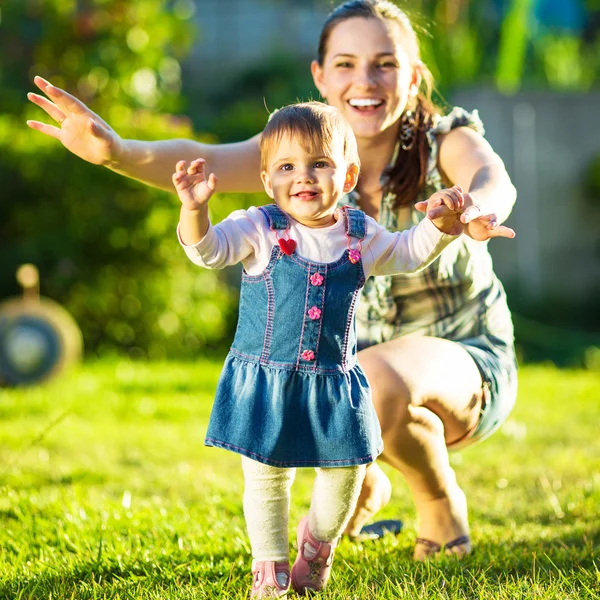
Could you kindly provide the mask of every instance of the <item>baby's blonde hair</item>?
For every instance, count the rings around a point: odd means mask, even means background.
[[[269,153],[281,140],[286,135],[298,140],[307,152],[329,156],[340,143],[344,157],[349,164],[360,165],[356,140],[353,132],[349,124],[336,108],[316,101],[289,105],[274,112],[271,116],[260,138],[261,166],[262,171],[267,169]]]

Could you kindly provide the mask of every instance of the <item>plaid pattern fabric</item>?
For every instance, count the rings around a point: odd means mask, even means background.
[[[412,334],[438,337],[456,341],[484,334],[493,335],[513,345],[513,327],[503,288],[493,271],[492,260],[485,243],[476,242],[464,236],[444,251],[440,257],[424,270],[413,274],[370,277],[365,286],[357,310],[358,337],[361,343],[370,345],[405,335]],[[425,185],[417,200],[424,200],[444,186],[437,167],[438,149],[438,136],[460,126],[470,127],[483,135],[484,129],[477,111],[469,112],[456,106],[448,115],[437,118],[428,134],[430,150],[428,173]],[[389,193],[383,198],[378,221],[390,231],[404,230],[418,223],[425,216],[410,206],[395,211],[391,208],[395,195]],[[355,191],[342,198],[342,204],[358,207],[360,198]]]

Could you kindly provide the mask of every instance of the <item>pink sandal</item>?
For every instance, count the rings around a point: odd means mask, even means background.
[[[290,570],[288,562],[263,561],[255,562],[252,569],[253,579],[253,583],[251,593],[251,598],[274,598],[284,596],[289,591],[290,583]],[[277,579],[277,573],[285,573],[287,584],[283,587]]]
[[[335,543],[322,542],[315,539],[308,527],[308,518],[304,517],[299,523],[297,531],[298,554],[291,571],[292,586],[297,593],[302,594],[324,589],[329,579],[334,555]]]

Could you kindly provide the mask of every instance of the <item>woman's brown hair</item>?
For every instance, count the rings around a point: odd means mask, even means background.
[[[323,65],[329,39],[332,31],[340,23],[352,18],[373,18],[397,23],[403,35],[403,44],[412,65],[418,65],[421,76],[421,86],[416,96],[414,106],[407,106],[400,124],[400,146],[395,162],[389,166],[385,173],[390,178],[384,191],[395,195],[394,207],[398,207],[413,204],[416,200],[425,183],[429,156],[429,146],[426,133],[432,124],[434,115],[441,113],[431,99],[433,87],[433,78],[426,66],[421,63],[419,43],[413,27],[407,15],[397,6],[388,0],[351,0],[340,5],[330,13],[324,24],[319,41],[317,58],[319,65]],[[402,129],[413,132],[407,139],[403,139]]]

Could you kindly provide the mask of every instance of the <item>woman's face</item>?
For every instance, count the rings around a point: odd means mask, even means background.
[[[349,122],[357,138],[373,138],[391,129],[396,136],[399,121],[411,94],[417,94],[419,77],[402,45],[399,25],[394,22],[371,18],[351,18],[336,25],[330,34],[322,66],[315,60],[312,65],[313,78],[319,91],[329,104],[339,109]]]

